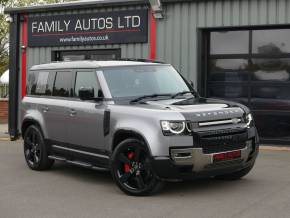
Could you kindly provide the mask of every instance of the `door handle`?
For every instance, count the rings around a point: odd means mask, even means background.
[[[43,106],[42,109],[43,112],[46,113],[49,111],[49,107],[47,106]]]
[[[76,110],[72,109],[70,109],[70,116],[75,116],[77,114]]]

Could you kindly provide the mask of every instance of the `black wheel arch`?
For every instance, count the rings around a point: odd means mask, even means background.
[[[133,138],[142,141],[147,148],[149,152],[150,155],[152,155],[151,150],[149,146],[148,142],[144,136],[140,133],[136,131],[132,130],[124,129],[118,129],[114,134],[111,147],[112,150],[111,151],[113,152],[117,146],[118,144],[127,139]]]
[[[29,127],[29,126],[34,125],[38,127],[42,134],[43,134],[42,128],[41,127],[38,121],[35,120],[30,118],[27,118],[23,120],[21,127],[21,134],[23,139],[26,131]]]

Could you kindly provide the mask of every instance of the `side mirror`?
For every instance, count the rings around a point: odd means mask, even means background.
[[[82,100],[93,100],[94,98],[94,89],[92,88],[80,88],[79,91],[79,98]]]

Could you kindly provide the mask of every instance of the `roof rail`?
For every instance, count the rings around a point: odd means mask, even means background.
[[[121,58],[119,59],[115,59],[118,61],[132,61],[141,62],[156,63],[165,64],[165,62],[158,61],[147,59],[130,58]]]

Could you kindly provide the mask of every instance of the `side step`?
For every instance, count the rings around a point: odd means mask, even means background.
[[[65,158],[57,156],[51,155],[47,157],[50,159],[51,159],[59,161],[63,161],[69,164],[71,164],[79,166],[86,168],[92,169],[98,171],[105,171],[105,172],[109,171],[109,169],[101,167],[98,167],[91,164],[79,161],[76,161],[68,160]]]

